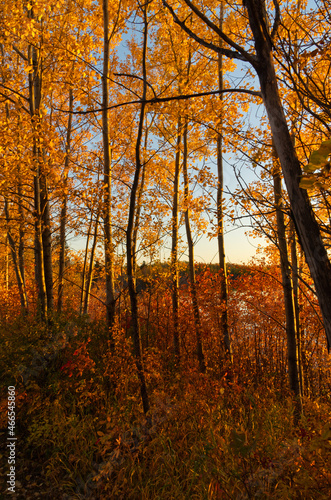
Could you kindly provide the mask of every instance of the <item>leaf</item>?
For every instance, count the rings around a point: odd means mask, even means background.
[[[320,168],[324,166],[327,162],[327,160],[331,153],[331,140],[330,140],[322,142],[322,143],[318,150],[313,152],[310,157],[308,165],[306,165],[304,169],[306,173],[310,172],[314,172],[315,170]]]
[[[312,177],[302,177],[300,181],[299,187],[302,189],[309,189],[313,187],[315,183],[315,179]]]

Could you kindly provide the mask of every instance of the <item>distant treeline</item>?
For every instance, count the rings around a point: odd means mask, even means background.
[[[138,293],[146,288],[148,282],[152,283],[158,280],[161,276],[170,275],[170,263],[166,261],[163,262],[157,261],[151,264],[147,264],[144,262],[137,266],[136,280]],[[239,264],[227,263],[227,269],[228,277],[233,279],[253,273],[254,266]],[[202,263],[200,262],[195,265],[196,276],[198,277],[207,271],[215,274],[219,272],[219,264],[215,263]],[[187,261],[181,261],[179,264],[179,279],[180,285],[184,285],[188,283],[189,277],[189,269]],[[95,283],[102,279],[104,275],[104,264],[96,261],[95,265],[93,282]],[[121,288],[126,285],[127,281],[126,276],[126,267],[124,266],[121,274],[118,279]]]

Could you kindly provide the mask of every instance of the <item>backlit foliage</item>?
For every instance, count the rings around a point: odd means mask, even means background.
[[[301,415],[289,383],[288,341],[277,217],[273,188],[275,161],[271,134],[254,73],[243,61],[222,57],[185,34],[161,2],[42,0],[4,0],[0,7],[0,299],[1,440],[6,443],[7,385],[16,385],[17,478],[15,498],[128,499],[330,499],[331,486],[331,363],[315,289],[295,229],[288,195],[282,192],[285,240],[290,255],[290,282],[296,290],[298,357],[302,403]],[[272,43],[280,96],[302,171],[300,187],[308,192],[325,247],[330,248],[330,3],[324,0],[312,6],[296,1],[282,2],[278,35]],[[225,167],[226,227],[244,225],[251,236],[265,236],[268,244],[248,265],[228,265],[228,299],[220,299],[226,273],[215,264],[195,263],[197,312],[194,306],[183,217],[188,210],[194,243],[203,235],[216,239],[221,227],[216,223],[217,141],[221,136]],[[223,32],[250,54],[255,49],[245,6],[224,1]],[[141,168],[133,210],[134,294],[138,304],[138,336],[133,321],[126,254],[130,201],[138,162]],[[197,37],[219,47],[221,39],[192,13],[186,3],[172,2],[172,6]],[[103,93],[107,80],[110,175],[105,177]],[[111,273],[114,285],[114,313],[111,329],[106,326],[106,283]],[[178,194],[178,259],[171,261],[173,205]],[[41,301],[44,276],[38,277],[38,267],[46,272],[54,301],[44,313]],[[196,4],[219,26],[221,4],[205,0]],[[109,72],[104,74],[104,6],[108,7]],[[105,213],[109,213],[111,270],[105,270]],[[173,324],[173,269],[178,273],[178,325]],[[222,318],[227,310],[233,360],[225,350]],[[142,373],[145,378],[150,408],[144,415],[140,392]],[[206,370],[198,367],[197,318]],[[269,23],[274,22],[276,2],[266,2]],[[183,188],[183,157],[188,167],[188,195]],[[59,280],[63,280],[62,308],[56,308]],[[6,484],[7,456],[4,450],[1,477]],[[139,368],[134,342],[138,337],[142,363]],[[173,352],[177,327],[180,350]],[[180,175],[178,193],[174,193],[176,172]],[[223,78],[223,99],[219,93],[221,71]],[[39,255],[47,249],[51,257],[47,260]],[[142,32],[149,30],[143,47]],[[109,205],[105,193],[111,185]]]

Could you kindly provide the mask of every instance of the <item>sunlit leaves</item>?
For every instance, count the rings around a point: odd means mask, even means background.
[[[305,175],[301,178],[300,185],[301,189],[310,189],[314,187],[321,188],[327,188],[330,183],[330,164],[331,144],[331,140],[323,142],[319,148],[311,154],[309,162],[304,168]]]

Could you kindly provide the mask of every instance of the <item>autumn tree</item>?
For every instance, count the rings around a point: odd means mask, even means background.
[[[296,226],[316,289],[323,318],[327,337],[330,344],[331,336],[331,310],[330,306],[331,286],[331,266],[309,198],[306,191],[300,188],[301,168],[291,137],[278,89],[277,78],[272,53],[277,50],[277,36],[281,19],[281,12],[279,4],[275,1],[273,10],[266,7],[264,0],[246,0],[245,4],[240,12],[241,16],[247,17],[250,29],[250,33],[246,37],[245,42],[250,48],[249,52],[246,46],[241,45],[216,25],[213,20],[189,0],[184,0],[189,9],[209,28],[209,32],[221,38],[225,43],[227,47],[221,47],[201,37],[190,29],[185,22],[178,17],[174,9],[164,0],[165,6],[169,9],[175,20],[187,34],[197,40],[201,45],[225,56],[249,63],[255,71],[260,83],[261,93],[266,110],[273,138],[282,169]]]

